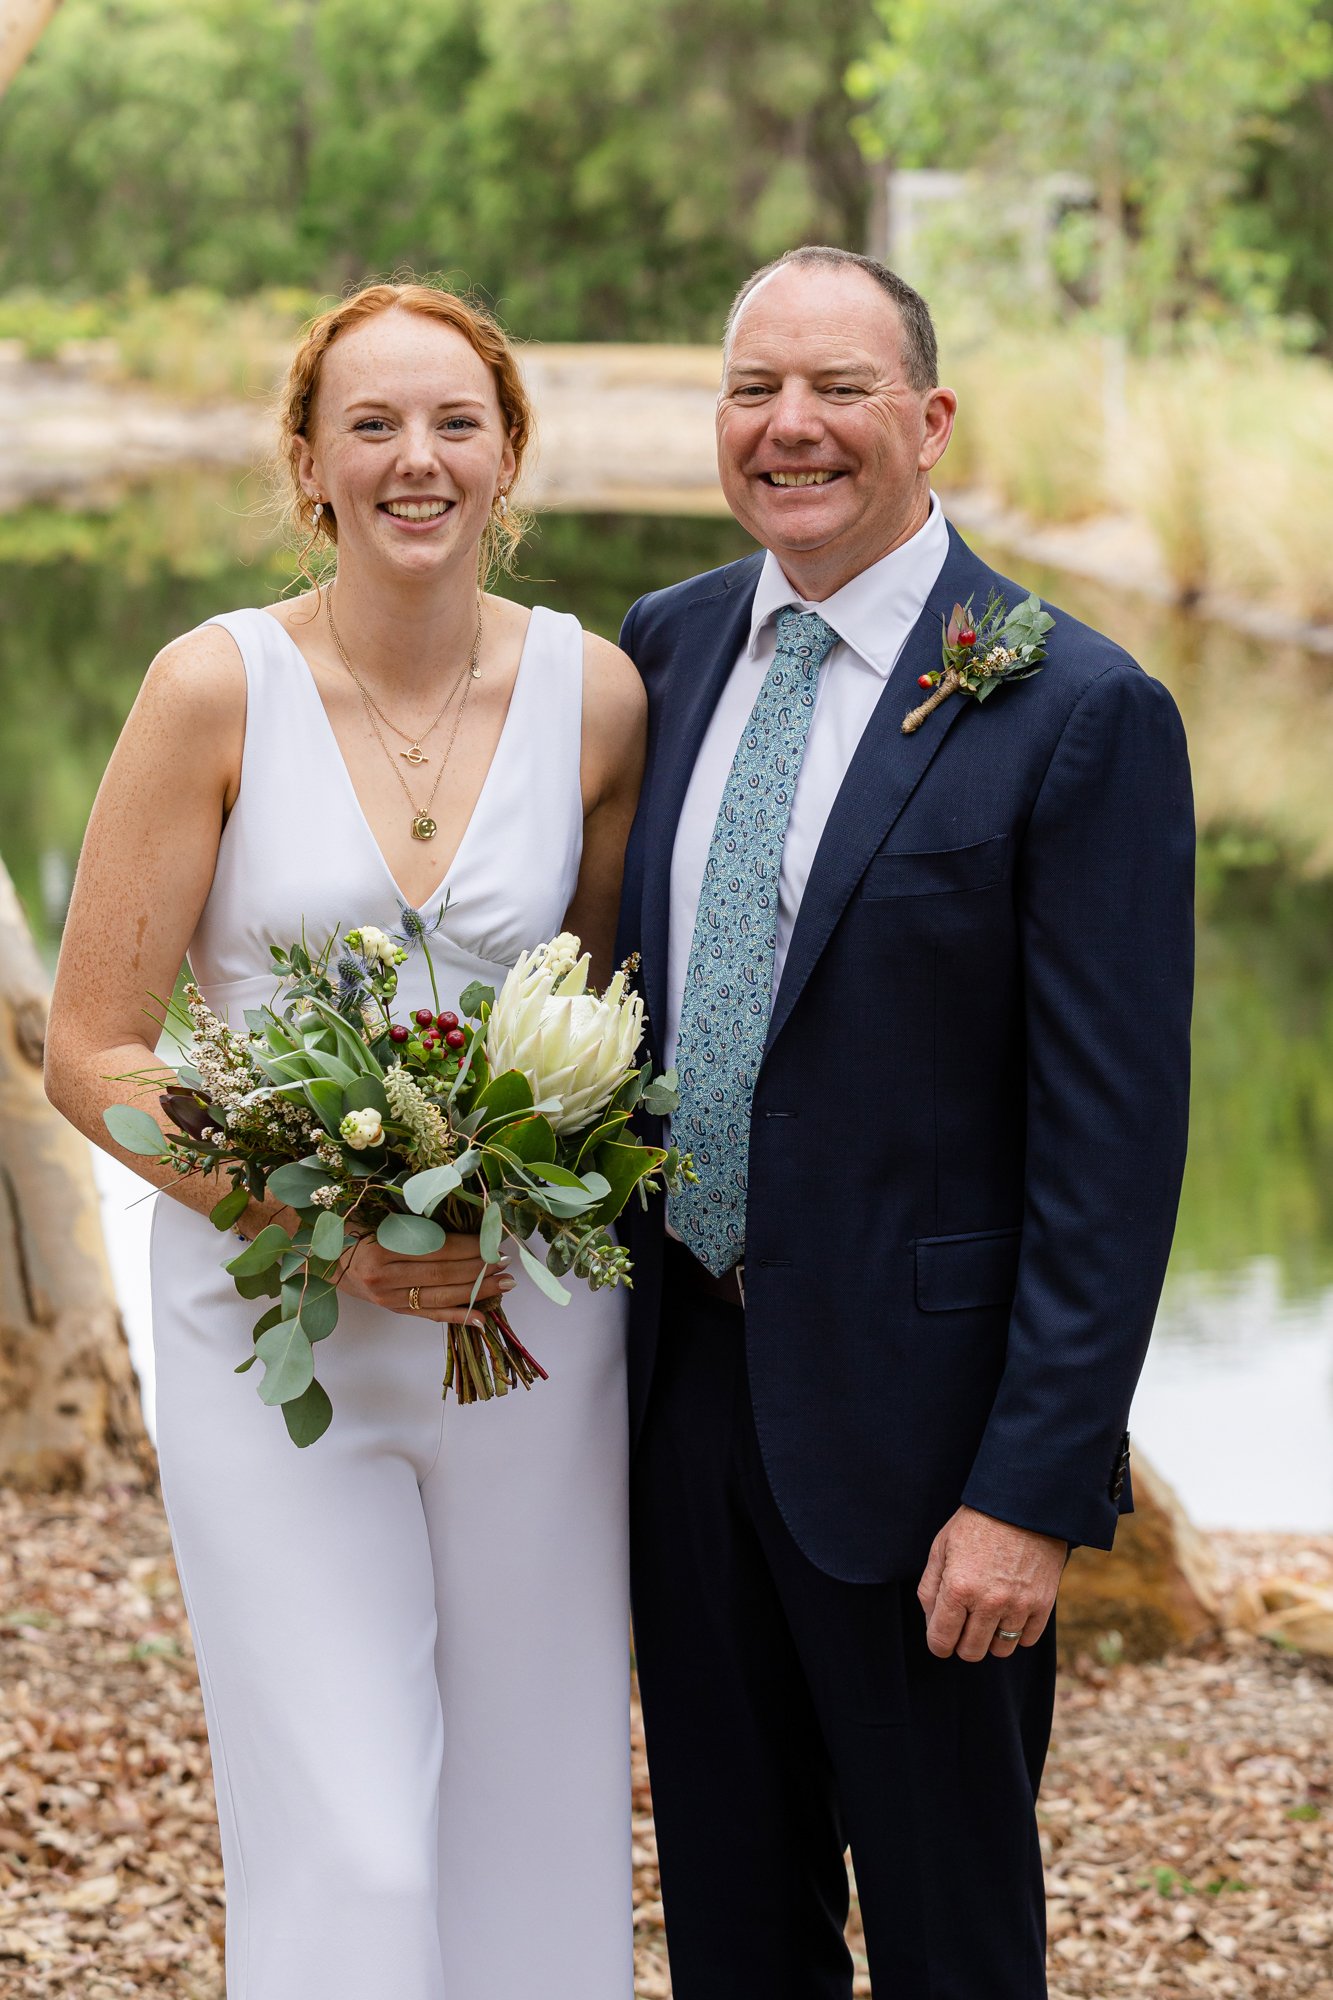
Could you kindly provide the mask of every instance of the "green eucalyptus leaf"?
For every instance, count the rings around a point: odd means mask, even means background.
[[[103,1112],[103,1120],[114,1139],[126,1150],[145,1157],[160,1157],[166,1150],[167,1140],[162,1128],[147,1112],[139,1108],[123,1105],[112,1105]]]
[[[327,1393],[319,1383],[312,1379],[308,1387],[299,1397],[283,1403],[282,1410],[289,1434],[296,1445],[303,1449],[317,1441],[328,1428],[332,1418],[332,1405]]]
[[[481,1259],[488,1264],[493,1264],[499,1259],[503,1234],[503,1217],[499,1204],[491,1203],[484,1212],[479,1233]]]
[[[249,1371],[254,1366],[258,1356],[253,1352],[235,1367],[233,1372],[239,1375]]]
[[[542,1292],[555,1303],[562,1305],[569,1304],[571,1294],[547,1268],[545,1264],[530,1251],[524,1243],[518,1242],[518,1249],[523,1268]]]
[[[244,1186],[234,1189],[221,1199],[210,1212],[210,1220],[219,1231],[228,1230],[236,1223],[249,1205],[250,1197],[248,1190]]]
[[[459,997],[458,1005],[460,1013],[471,1018],[480,1017],[483,1007],[492,1008],[495,1002],[495,989],[478,981],[474,981],[464,988]]]
[[[321,1211],[313,1229],[310,1248],[313,1256],[324,1262],[335,1262],[343,1251],[345,1239],[345,1224],[342,1216],[328,1211]]]
[[[280,1290],[280,1277],[275,1265],[263,1271],[238,1275],[233,1278],[235,1290],[241,1298],[250,1301],[263,1297],[276,1297]]]
[[[256,1323],[253,1329],[253,1337],[256,1341],[260,1335],[276,1324],[285,1316],[281,1302],[269,1308]]]
[[[299,1317],[302,1328],[312,1343],[321,1340],[333,1332],[339,1317],[339,1300],[336,1288],[319,1279],[312,1279],[307,1286],[301,1303]]]
[[[552,1186],[583,1190],[585,1183],[582,1177],[570,1169],[554,1162],[548,1162],[535,1166],[531,1169],[532,1177]]]
[[[287,1231],[279,1225],[270,1223],[249,1244],[223,1267],[234,1276],[249,1276],[268,1270],[283,1254],[291,1249],[292,1240]]]
[[[432,1220],[420,1215],[392,1213],[381,1220],[376,1231],[376,1237],[381,1246],[396,1254],[411,1256],[429,1255],[439,1250],[447,1240],[445,1230]]]
[[[412,1213],[424,1216],[443,1199],[459,1187],[462,1176],[456,1163],[449,1163],[414,1174],[403,1185],[403,1197]]]
[[[307,1207],[316,1189],[329,1183],[329,1170],[321,1164],[315,1167],[300,1163],[281,1166],[267,1177],[267,1191],[280,1202],[298,1209]]]
[[[308,1337],[297,1320],[285,1319],[262,1335],[256,1343],[256,1353],[265,1365],[265,1376],[259,1388],[260,1399],[269,1406],[285,1403],[302,1395],[313,1379],[314,1365],[312,1348]]]
[[[678,1071],[674,1067],[648,1083],[642,1094],[643,1109],[653,1116],[670,1116],[677,1110],[680,1099]]]

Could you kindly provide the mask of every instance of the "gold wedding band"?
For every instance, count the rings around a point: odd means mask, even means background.
[[[408,1298],[410,1311],[415,1314],[420,1313],[420,1288],[417,1284],[409,1288]]]

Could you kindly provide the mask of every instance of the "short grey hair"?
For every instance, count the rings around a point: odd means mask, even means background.
[[[838,269],[853,268],[861,271],[883,290],[897,307],[902,331],[903,359],[909,383],[919,392],[938,385],[938,345],[932,317],[925,299],[886,265],[868,256],[829,245],[806,245],[790,250],[752,273],[739,289],[729,309],[723,335],[723,354],[728,352],[738,315],[751,293],[772,273],[787,266],[812,266]]]

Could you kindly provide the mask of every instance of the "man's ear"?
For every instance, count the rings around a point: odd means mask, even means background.
[[[936,387],[928,392],[923,408],[924,436],[918,464],[920,470],[929,471],[938,463],[949,443],[956,415],[958,401],[956,393],[947,387]]]

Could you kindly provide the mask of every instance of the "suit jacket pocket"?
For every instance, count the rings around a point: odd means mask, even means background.
[[[1016,1228],[917,1239],[915,1245],[915,1286],[917,1307],[924,1312],[947,1312],[1008,1305],[1013,1299],[1017,1275],[1021,1230]]]
[[[861,883],[860,896],[870,900],[984,889],[1003,879],[1008,869],[1012,846],[1010,834],[1002,833],[981,842],[951,849],[920,851],[881,850],[872,857]]]

